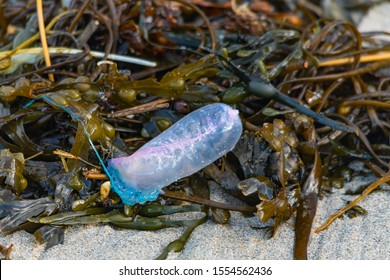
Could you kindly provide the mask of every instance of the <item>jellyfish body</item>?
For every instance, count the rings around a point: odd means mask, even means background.
[[[180,179],[193,174],[216,160],[234,148],[242,133],[242,124],[237,111],[222,103],[215,103],[201,108],[192,112],[177,122],[168,129],[143,146],[129,157],[114,158],[108,161],[108,171],[111,176],[111,187],[121,198],[124,203],[129,205],[140,204],[157,199],[158,195],[163,192],[162,188]]]

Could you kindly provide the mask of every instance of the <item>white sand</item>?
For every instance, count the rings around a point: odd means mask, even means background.
[[[0,244],[5,245],[14,244],[14,249],[11,255],[13,259],[155,259],[167,244],[180,236],[183,229],[167,229],[155,231],[142,231],[118,229],[105,225],[97,226],[88,226],[68,227],[65,233],[65,243],[46,250],[41,246],[36,245],[33,236],[25,232],[18,232],[6,237],[0,237]],[[293,259],[294,230],[291,225],[294,221],[290,221],[279,228],[275,237],[267,240],[267,235],[263,229],[253,229],[250,225],[259,225],[256,217],[247,218],[237,212],[233,212],[229,225],[220,225],[209,221],[195,229],[189,241],[182,252],[169,254],[170,259]],[[317,234],[312,233],[308,250],[310,259],[390,259],[390,217],[388,210],[390,203],[390,192],[388,188],[384,190],[376,191],[370,195],[359,204],[369,212],[367,216],[360,216],[353,219],[345,217],[334,222],[329,229]],[[315,229],[335,211],[344,205],[343,197],[351,201],[353,197],[342,195],[343,189],[319,202],[317,214],[314,223]],[[239,201],[215,189],[212,193],[213,199],[239,203]],[[353,184],[361,184],[359,177]]]

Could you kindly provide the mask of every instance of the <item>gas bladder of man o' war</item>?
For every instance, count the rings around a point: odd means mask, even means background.
[[[216,103],[202,107],[192,112],[177,122],[168,129],[150,141],[130,156],[110,159],[107,168],[110,179],[111,187],[121,198],[124,203],[128,205],[140,204],[157,199],[163,188],[179,179],[193,174],[210,164],[234,148],[242,133],[242,125],[238,111],[233,109],[229,106],[221,103]]]

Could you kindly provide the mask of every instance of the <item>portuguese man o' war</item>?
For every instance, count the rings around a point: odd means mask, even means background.
[[[114,158],[108,161],[107,171],[110,175],[111,188],[119,195],[125,204],[132,205],[156,200],[163,188],[179,179],[193,174],[210,164],[234,148],[242,133],[242,125],[238,111],[233,109],[229,106],[221,103],[215,103],[196,110],[186,116],[177,122],[168,129],[150,141],[130,156],[126,157]]]

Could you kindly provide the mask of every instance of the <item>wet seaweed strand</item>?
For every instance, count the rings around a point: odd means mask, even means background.
[[[281,103],[292,108],[298,112],[306,115],[312,118],[316,121],[324,125],[329,126],[334,129],[352,133],[352,132],[357,133],[356,129],[342,123],[335,121],[313,111],[299,103],[292,98],[284,94],[278,90],[274,87],[268,82],[259,77],[251,77],[247,75],[239,69],[232,63],[222,55],[217,55],[219,59],[221,59],[243,82],[246,86],[249,93],[262,98],[272,99],[273,100]]]

